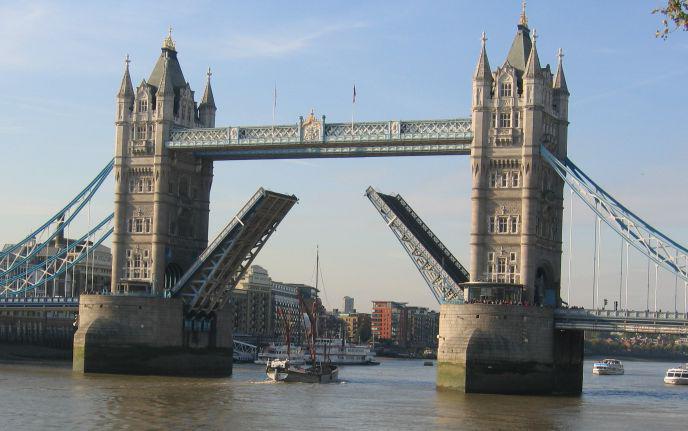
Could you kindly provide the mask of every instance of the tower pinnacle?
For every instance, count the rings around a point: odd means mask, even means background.
[[[540,71],[540,65],[539,58],[536,47],[537,33],[535,29],[533,29],[532,38],[532,46],[528,60],[526,64],[525,76],[534,78]]]
[[[521,14],[519,20],[519,25],[522,26],[527,27],[528,25],[528,20],[526,14],[526,0],[522,0],[522,7]]]
[[[559,48],[557,56],[558,57],[558,61],[556,73],[554,79],[553,87],[560,90],[566,94],[569,94],[565,77],[563,67],[563,58],[564,56],[562,48]]]
[[[486,33],[482,31],[481,44],[481,51],[476,68],[474,76],[474,79],[478,80],[487,81],[492,81],[492,76],[487,56],[486,49],[486,42],[487,40]]]
[[[133,97],[134,95],[133,88],[129,71],[129,67],[130,59],[128,53],[125,58],[125,68],[124,73],[118,94],[118,97]]]
[[[172,26],[169,26],[168,32],[168,36],[164,39],[162,47],[164,49],[173,50],[171,51],[176,51],[175,43],[173,39],[172,38]]]

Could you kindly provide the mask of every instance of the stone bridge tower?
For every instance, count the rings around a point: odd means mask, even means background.
[[[216,108],[210,84],[210,70],[203,97],[199,105],[195,101],[194,92],[186,81],[178,61],[175,44],[170,34],[164,41],[160,55],[148,79],[144,79],[135,90],[130,77],[127,58],[124,75],[117,97],[115,148],[115,216],[113,244],[112,292],[162,294],[175,283],[207,245],[209,208],[209,197],[213,173],[212,161],[199,159],[187,154],[177,154],[164,147],[172,128],[214,127]]]
[[[472,180],[471,281],[487,281],[521,284],[525,287],[526,297],[531,303],[555,305],[559,301],[562,243],[563,182],[540,156],[540,146],[544,145],[561,159],[567,155],[568,93],[560,53],[556,74],[553,75],[549,65],[541,67],[537,49],[535,30],[530,31],[524,10],[521,16],[516,35],[504,64],[492,71],[489,66],[483,33],[482,48],[473,79],[472,121],[474,136],[471,153]]]

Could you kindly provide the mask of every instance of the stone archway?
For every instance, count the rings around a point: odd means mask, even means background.
[[[172,262],[167,265],[165,271],[165,278],[164,283],[165,291],[170,291],[183,275],[183,271],[181,267],[176,263]]]
[[[557,291],[554,280],[554,274],[551,266],[548,262],[542,261],[537,267],[535,275],[534,290],[533,302],[537,305],[557,306]]]

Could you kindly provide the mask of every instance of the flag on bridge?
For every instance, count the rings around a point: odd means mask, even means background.
[[[353,94],[352,103],[355,104],[356,100],[356,88],[354,83],[353,88]]]

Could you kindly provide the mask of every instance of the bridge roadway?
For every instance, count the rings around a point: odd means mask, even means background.
[[[688,313],[621,310],[595,310],[568,308],[559,308],[554,311],[556,329],[562,329],[640,333],[688,335]]]
[[[305,121],[301,116],[297,124],[250,127],[230,127],[186,129],[176,129],[171,132],[169,141],[165,142],[166,148],[182,151],[192,151],[195,156],[217,160],[275,159],[286,158],[325,158],[434,155],[469,155],[473,136],[470,118],[439,120],[326,123],[324,116],[317,120],[312,113]]]
[[[576,308],[559,308],[554,311],[555,321],[555,328],[576,330],[663,334],[688,335],[688,313],[660,312],[624,310],[595,310]],[[34,297],[32,298],[0,298],[0,310],[31,310],[58,311],[56,310],[78,312],[78,298],[68,298]]]

